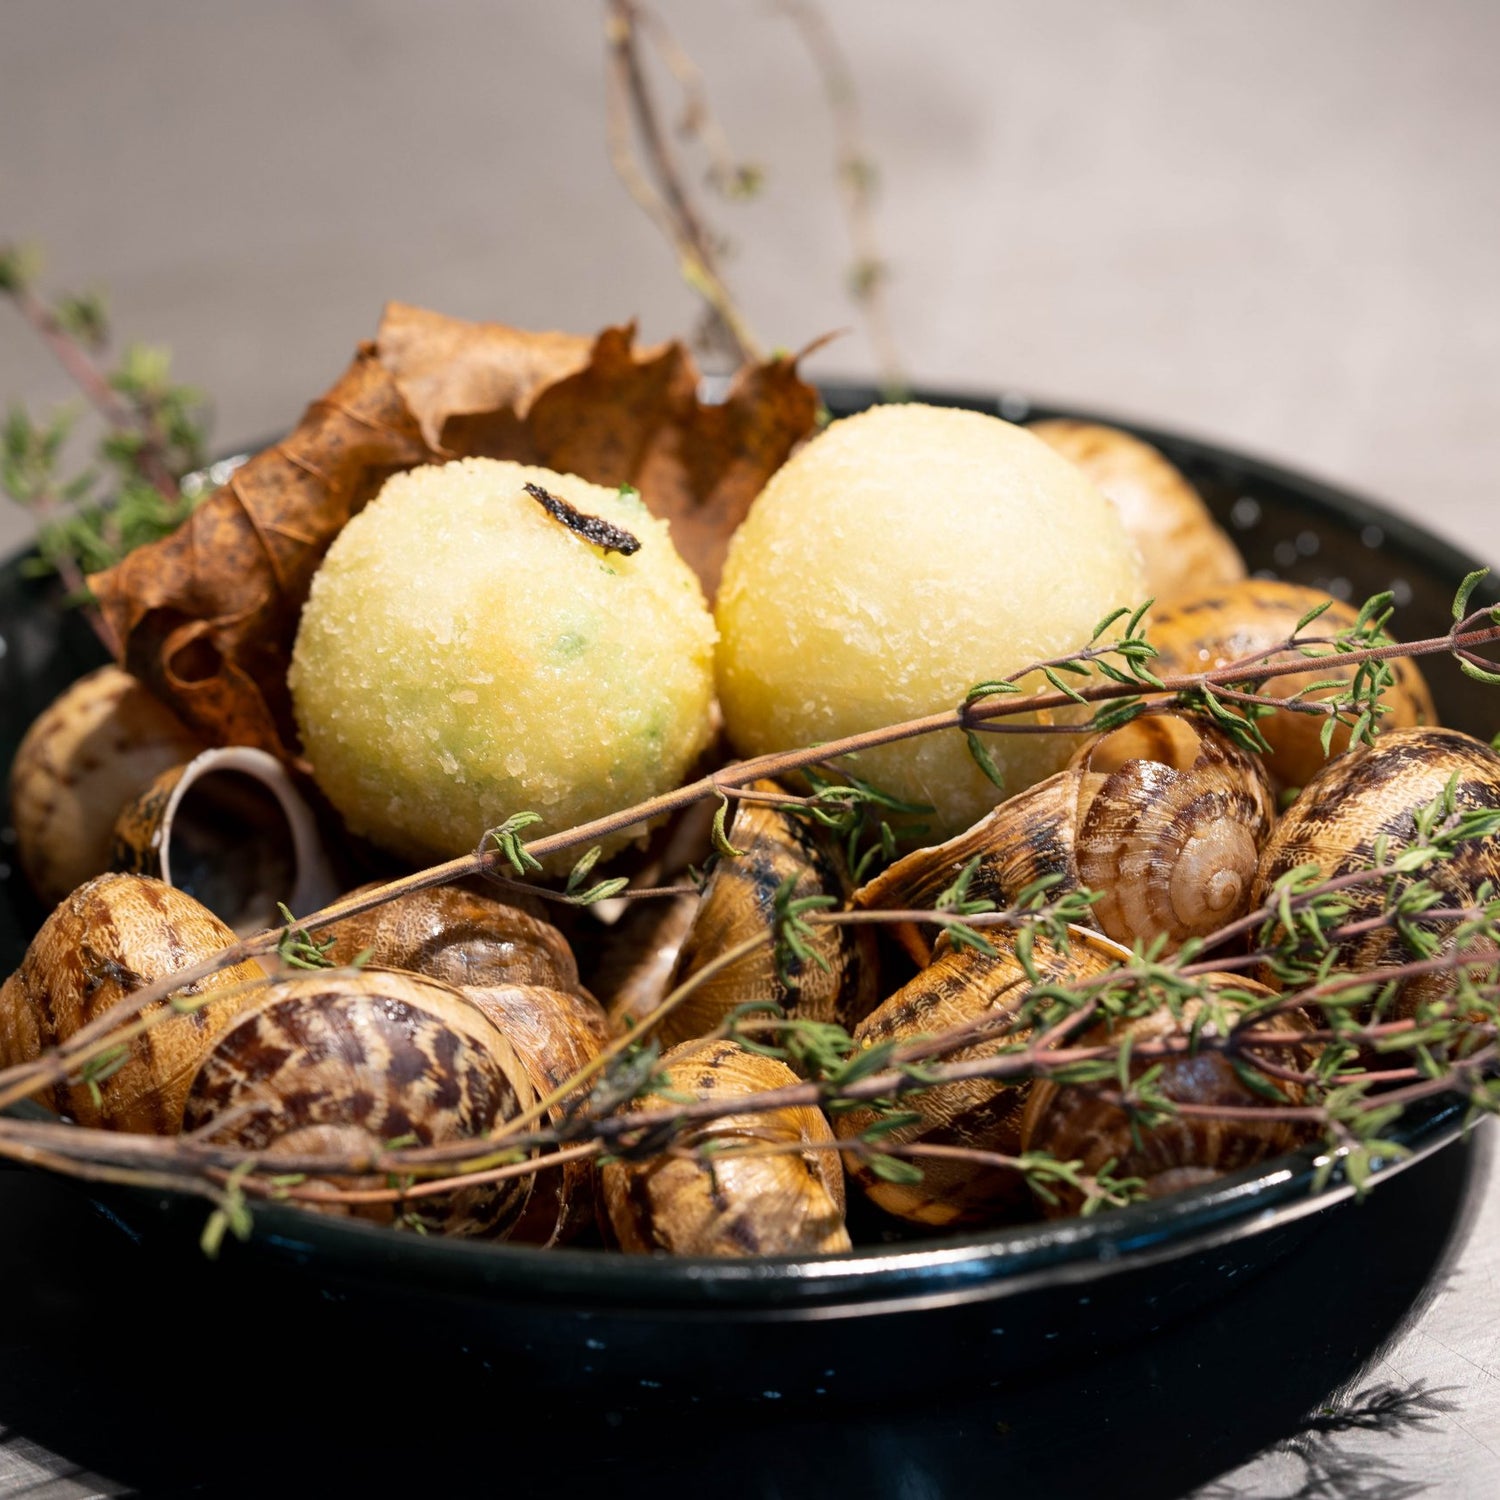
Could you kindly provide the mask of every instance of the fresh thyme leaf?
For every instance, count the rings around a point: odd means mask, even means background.
[[[973,730],[965,730],[965,738],[970,755],[988,780],[1002,791],[1006,788],[1004,774],[983,742],[980,734]]]
[[[730,840],[727,831],[727,817],[730,803],[727,796],[721,792],[719,796],[719,804],[715,811],[712,822],[711,835],[712,846],[715,852],[726,858],[742,858],[745,851],[734,846]]]
[[[314,938],[306,928],[297,924],[295,916],[285,904],[278,901],[277,905],[283,925],[288,929],[278,941],[277,952],[283,963],[292,968],[311,970],[329,969],[337,966],[327,955],[336,944],[336,939],[331,936],[321,939]]]
[[[491,844],[508,863],[516,876],[523,877],[541,870],[541,864],[526,848],[520,836],[527,829],[543,821],[541,815],[533,811],[523,811],[512,815],[500,825],[487,831],[480,843],[481,852]]]

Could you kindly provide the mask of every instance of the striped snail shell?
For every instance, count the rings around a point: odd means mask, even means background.
[[[1147,1128],[1100,1094],[1119,1085],[1062,1085],[1039,1077],[1027,1101],[1021,1132],[1023,1150],[1047,1152],[1062,1161],[1080,1161],[1084,1174],[1095,1175],[1111,1162],[1114,1176],[1143,1178],[1147,1196],[1163,1195],[1293,1150],[1309,1138],[1309,1128],[1301,1123],[1268,1117],[1264,1121],[1177,1115]],[[1175,1103],[1242,1108],[1268,1105],[1268,1099],[1243,1083],[1223,1054],[1208,1050],[1156,1059],[1149,1056],[1149,1044],[1166,1039],[1190,1037],[1205,1002],[1189,998],[1176,1016],[1166,1005],[1142,1019],[1102,1022],[1067,1042],[1070,1047],[1085,1048],[1132,1041],[1131,1079],[1162,1060],[1155,1088]],[[1223,1004],[1241,1009],[1276,999],[1272,991],[1239,975],[1205,975]],[[1311,1020],[1301,1010],[1288,1010],[1252,1024],[1253,1032],[1304,1033],[1313,1030]],[[1305,1047],[1265,1049],[1267,1058],[1292,1069],[1306,1070],[1315,1058],[1311,1041]],[[1054,1218],[1076,1213],[1083,1201],[1077,1191],[1063,1188],[1046,1212]],[[1301,1104],[1304,1092],[1298,1083],[1262,1074],[1291,1107]]]
[[[515,1051],[537,1096],[548,1096],[596,1056],[610,1034],[603,1010],[581,985],[573,952],[560,931],[531,910],[457,886],[445,886],[406,895],[330,925],[323,932],[335,940],[328,957],[347,964],[364,951],[377,966],[412,971],[452,986],[496,1026]],[[527,1243],[557,1244],[571,1239],[596,1220],[594,1173],[591,1163],[578,1161],[537,1172],[530,1198],[509,1237]],[[553,1123],[561,1123],[561,1107],[552,1112]]]
[[[111,861],[115,869],[157,877],[191,894],[243,936],[279,924],[278,901],[298,915],[320,909],[340,890],[314,814],[283,764],[267,752],[249,747],[231,746],[204,750],[190,760],[162,771],[120,810],[114,827]]]
[[[1016,954],[1014,934],[993,928],[986,934],[996,953],[942,944],[934,961],[867,1018],[853,1034],[864,1048],[891,1041],[904,1043],[993,1017],[998,1025],[1017,1010],[1033,986]],[[923,1174],[919,1184],[885,1181],[853,1154],[849,1158],[851,1176],[879,1208],[904,1219],[938,1225],[977,1224],[1029,1216],[1032,1196],[1021,1173],[1011,1168],[940,1156],[913,1159]],[[1031,1084],[978,1077],[947,1082],[901,1097],[899,1107],[920,1117],[881,1136],[882,1144],[957,1147],[1015,1156],[1020,1150],[1022,1116]],[[1086,929],[1072,926],[1066,954],[1038,935],[1032,959],[1044,983],[1067,983],[1109,970],[1130,958],[1128,950]],[[1001,1037],[992,1035],[945,1054],[942,1061],[957,1062],[996,1055],[1007,1045],[1024,1040],[1029,1033],[1019,1027]],[[871,1108],[855,1107],[833,1117],[840,1139],[856,1138],[880,1118]]]
[[[1161,677],[1195,674],[1263,653],[1290,637],[1301,619],[1321,603],[1330,606],[1303,634],[1329,637],[1356,625],[1357,611],[1318,590],[1275,580],[1247,579],[1179,598],[1151,613],[1146,635],[1159,654],[1152,668]],[[1320,739],[1324,716],[1282,710],[1256,721],[1272,751],[1266,758],[1268,772],[1281,786],[1303,787],[1326,762]],[[1379,721],[1384,729],[1436,724],[1437,718],[1430,693],[1418,666],[1408,657],[1390,661],[1395,681],[1382,697],[1389,712]],[[1265,690],[1274,697],[1287,697],[1314,683],[1336,679],[1351,681],[1356,669],[1319,660],[1306,672],[1269,679]],[[1329,756],[1338,755],[1349,745],[1349,731],[1341,724],[1332,737]],[[1300,659],[1300,652],[1282,652],[1269,658],[1270,663]],[[1309,702],[1330,696],[1329,691],[1309,695]]]
[[[1201,498],[1180,472],[1157,449],[1116,427],[1062,418],[1029,423],[1029,430],[1085,473],[1113,504],[1142,557],[1147,593],[1159,601],[1245,577],[1245,564],[1232,541],[1218,526]]]
[[[709,878],[691,926],[683,942],[671,982],[676,987],[734,946],[773,928],[775,895],[785,880],[795,876],[794,898],[831,894],[845,905],[851,886],[842,856],[814,823],[764,802],[741,798],[728,828],[728,839],[742,854],[722,857]],[[707,1034],[739,1004],[760,1000],[781,1004],[803,1019],[854,1023],[876,1003],[874,934],[859,926],[828,924],[816,928],[810,945],[821,960],[791,960],[798,988],[791,990],[780,980],[769,941],[708,979],[660,1023],[655,1033],[664,1047]],[[781,788],[764,779],[751,784],[751,792],[779,795]]]
[[[91,879],[68,896],[47,919],[0,993],[0,1067],[30,1061],[64,1041],[129,994],[166,975],[189,967],[231,946],[236,937],[226,925],[187,894],[148,877],[111,873]],[[258,964],[241,963],[183,989],[182,994],[216,996],[191,1010],[175,1011],[164,1001],[141,1012],[156,1023],[128,1042],[124,1063],[96,1083],[97,1094],[84,1082],[61,1085],[37,1094],[38,1101],[86,1126],[150,1133],[173,1133],[180,1128],[184,1100],[195,1071],[206,1050],[250,1000],[263,974]]]
[[[596,1057],[609,1039],[609,1027],[601,1007],[590,996],[533,985],[465,985],[458,991],[493,1023],[514,1048],[537,1095],[544,1098],[565,1085]],[[596,1173],[592,1163],[581,1159],[537,1172],[530,1200],[509,1237],[516,1241],[550,1246],[571,1241],[597,1221]],[[561,1103],[548,1112],[552,1124],[561,1125],[567,1117],[566,1105]]]
[[[1262,854],[1252,899],[1262,904],[1278,878],[1298,866],[1315,865],[1326,879],[1370,866],[1378,837],[1387,839],[1387,858],[1393,858],[1414,841],[1417,813],[1443,796],[1452,778],[1457,809],[1500,808],[1500,756],[1485,743],[1450,728],[1387,730],[1372,744],[1349,751],[1312,778],[1282,819]],[[1428,882],[1463,907],[1473,903],[1484,881],[1500,887],[1500,839],[1472,839],[1457,846],[1451,855],[1399,880],[1403,886],[1416,879]],[[1341,945],[1334,965],[1338,971],[1357,972],[1408,962],[1417,957],[1394,928],[1380,927]],[[1397,997],[1393,1018],[1411,1016],[1422,1004],[1440,999],[1455,987],[1451,974],[1436,973],[1406,979]],[[1348,909],[1341,922],[1352,924],[1381,912],[1387,900],[1385,883],[1353,887],[1342,894]],[[1443,928],[1430,929],[1441,939],[1438,952],[1451,951],[1451,938],[1442,938]]]
[[[719,1152],[701,1158],[662,1154],[643,1160],[616,1159],[601,1169],[602,1193],[610,1227],[622,1250],[704,1256],[795,1255],[844,1252],[852,1247],[844,1223],[844,1177],[828,1122],[817,1108],[804,1106],[715,1118],[684,1130],[675,1143],[688,1150],[713,1142],[746,1147],[808,1144],[812,1149],[760,1155]],[[725,1101],[794,1085],[800,1080],[783,1062],[744,1050],[732,1042],[699,1040],[675,1048],[661,1061],[672,1093]],[[642,1110],[669,1108],[669,1101],[652,1097],[639,1102]]]
[[[453,985],[532,985],[584,994],[574,954],[560,930],[522,904],[500,900],[454,885],[414,892],[321,928],[321,936],[335,940],[327,956],[335,963],[348,964],[363,952],[377,965],[425,974]],[[350,895],[359,896],[377,888],[374,884],[361,887]]]
[[[278,1156],[326,1154],[356,1158],[410,1136],[423,1147],[483,1137],[534,1102],[533,1087],[509,1043],[479,1011],[446,985],[408,973],[370,970],[332,971],[270,981],[254,1005],[220,1038],[193,1078],[184,1111],[184,1127],[214,1144],[241,1147],[271,1162]],[[406,1200],[405,1211],[430,1231],[469,1236],[502,1236],[513,1226],[531,1192],[531,1177],[521,1176]],[[391,1223],[401,1210],[391,1203],[347,1207],[330,1201],[328,1210]]]
[[[50,908],[85,881],[110,869],[113,825],[123,805],[162,772],[203,750],[203,741],[131,675],[112,664],[87,675],[64,691],[32,724],[18,747],[11,771],[11,806],[19,864],[42,902]]]
[[[1063,890],[1085,886],[1102,894],[1090,918],[1109,937],[1124,944],[1166,938],[1166,951],[1176,951],[1189,937],[1205,935],[1247,911],[1259,852],[1274,820],[1274,799],[1258,758],[1243,751],[1205,720],[1190,715],[1152,713],[1084,742],[1063,771],[1002,804],[968,831],[945,844],[906,855],[854,895],[856,906],[927,910],[976,856],[980,859],[969,892],[1007,906],[1027,884],[1045,875],[1061,875]],[[930,958],[934,929],[902,924],[898,934],[920,963]]]

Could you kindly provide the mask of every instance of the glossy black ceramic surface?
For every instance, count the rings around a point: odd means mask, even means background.
[[[761,1402],[861,1400],[889,1383],[884,1363],[891,1349],[920,1346],[924,1356],[911,1377],[922,1387],[1008,1379],[1019,1371],[1160,1332],[1274,1261],[1335,1214],[1338,1192],[1311,1198],[1312,1157],[1287,1158],[1192,1192],[1087,1220],[975,1233],[948,1239],[867,1244],[846,1257],[799,1261],[693,1262],[433,1240],[275,1207],[257,1212],[254,1238],[207,1265],[196,1252],[202,1205],[132,1193],[107,1194],[102,1203],[123,1236],[148,1250],[154,1266],[170,1265],[196,1304],[278,1319],[293,1310],[329,1332],[378,1326],[399,1330],[402,1341],[505,1360],[511,1376],[528,1389],[627,1390],[641,1403],[738,1398]],[[1326,485],[1192,439],[1135,427],[1186,472],[1233,534],[1251,567],[1357,599],[1392,588],[1400,608],[1395,627],[1408,639],[1444,631],[1455,585],[1476,564],[1407,521]],[[26,723],[64,684],[99,660],[88,633],[12,563],[0,575],[0,763],[7,764]],[[1441,660],[1428,673],[1444,721],[1488,738],[1500,727],[1500,694],[1487,696]],[[18,875],[7,867],[0,889],[0,969],[13,966],[41,915]],[[1459,1110],[1438,1105],[1406,1121],[1403,1136],[1419,1158],[1455,1136]],[[998,400],[927,396],[1011,418],[1085,414]],[[868,403],[869,392],[835,388],[825,394],[836,415]]]

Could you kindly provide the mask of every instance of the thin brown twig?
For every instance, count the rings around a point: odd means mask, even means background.
[[[834,124],[836,140],[836,172],[854,258],[849,275],[849,291],[864,316],[884,391],[889,397],[904,394],[908,386],[890,316],[887,289],[890,269],[880,250],[874,215],[875,171],[865,141],[861,107],[853,73],[838,38],[822,9],[811,0],[777,0],[777,7],[795,27],[818,73]]]
[[[721,270],[717,244],[689,192],[659,116],[641,52],[641,7],[633,0],[607,0],[606,29],[608,60],[606,105],[609,151],[614,168],[633,198],[673,246],[683,278],[704,299],[715,327],[745,363],[759,361],[762,351],[730,292]],[[638,139],[646,162],[643,168],[634,145]]]

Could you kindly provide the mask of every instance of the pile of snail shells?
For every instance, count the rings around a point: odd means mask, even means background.
[[[635,951],[593,965],[598,999],[584,987],[571,945],[538,909],[448,887],[382,905],[330,928],[333,962],[370,964],[364,974],[269,983],[254,965],[215,975],[201,1004],[152,1028],[108,1077],[52,1088],[45,1102],[82,1124],[162,1132],[187,1127],[227,1142],[237,1118],[256,1121],[253,1150],[294,1155],[313,1142],[339,1143],[354,1155],[410,1133],[426,1144],[486,1131],[555,1094],[613,1038],[640,1024],[670,990],[709,970],[708,980],[655,1027],[669,1096],[717,1100],[795,1085],[794,1072],[711,1036],[739,1005],[774,1003],[805,1019],[838,1021],[864,1046],[1002,1019],[1025,993],[1010,944],[998,938],[993,957],[939,940],[937,927],[901,925],[907,980],[865,926],[815,928],[815,960],[793,959],[793,986],[764,946],[726,963],[736,945],[768,932],[778,888],[863,908],[925,909],[978,856],[969,891],[1004,905],[1041,875],[1104,892],[1064,955],[1036,945],[1046,975],[1084,977],[1119,962],[1135,942],[1167,952],[1232,920],[1261,898],[1281,871],[1312,861],[1331,874],[1368,861],[1375,829],[1405,828],[1457,768],[1462,805],[1500,806],[1500,757],[1464,735],[1429,728],[1432,703],[1415,665],[1401,662],[1378,744],[1323,762],[1317,718],[1282,713],[1260,722],[1275,750],[1263,763],[1196,716],[1155,712],[1080,745],[1063,772],[1000,807],[948,844],[911,853],[856,893],[837,847],[770,782],[750,787],[726,833],[740,856],[720,858],[702,896],[632,907],[617,936],[637,935]],[[602,1172],[577,1161],[466,1195],[414,1200],[413,1216],[429,1228],[559,1245],[598,1232],[621,1249],[704,1255],[836,1251],[848,1246],[837,1139],[852,1143],[875,1117],[855,1109],[828,1120],[801,1108],[706,1121],[666,1155],[621,1156]],[[141,984],[224,948],[234,934],[182,893],[142,876],[104,875],[67,896],[0,994],[0,1064],[33,1059]],[[1154,1193],[1295,1145],[1287,1131],[1186,1130],[1146,1133],[1143,1151],[1122,1151],[1117,1119],[1086,1089],[977,1080],[908,1096],[920,1120],[890,1138],[902,1149],[969,1145],[1002,1156],[1040,1148],[1142,1177]],[[1221,584],[1158,609],[1150,632],[1164,672],[1197,672],[1274,644],[1323,596],[1252,579]],[[920,1187],[885,1180],[852,1144],[843,1154],[856,1183],[882,1210],[928,1226],[1012,1219],[1039,1209],[1016,1171],[929,1156]],[[130,774],[149,783],[200,751],[107,669],[34,726],[16,766],[16,802],[52,810],[31,775],[87,786],[83,761],[59,754],[63,726],[76,720],[90,743],[90,699],[130,704],[164,740],[156,765]],[[362,1038],[370,1010],[404,1016],[396,1040],[340,1042],[394,1074],[372,1092],[342,1073],[316,1074],[321,1111],[302,1120],[246,1086],[264,1058],[285,1052],[287,1085],[304,1094],[321,1027]],[[494,1105],[427,1123],[423,1108],[454,1091],[430,1066],[463,1054],[463,1075]],[[1473,849],[1451,875],[1457,900],[1500,877],[1493,845]],[[1401,959],[1389,938],[1341,956],[1350,968]],[[1443,979],[1417,980],[1402,992],[1403,1015],[1443,994]],[[1277,828],[1276,787],[1307,787]],[[1353,622],[1337,605],[1316,628],[1326,634]],[[397,1209],[374,1198],[353,1211],[389,1220]],[[1138,1023],[1142,1037],[1173,1034],[1161,1017]],[[115,788],[89,796],[120,819]],[[553,1098],[547,1118],[563,1123],[571,1101]],[[156,928],[150,940],[136,936],[136,913]],[[280,1118],[286,1137],[255,1134]],[[983,1040],[954,1056],[981,1055]]]
[[[225,968],[141,1012],[150,1024],[125,1041],[121,1060],[90,1083],[79,1077],[37,1093],[38,1101],[84,1126],[157,1134],[186,1130],[213,1144],[241,1147],[268,1161],[332,1155],[359,1162],[401,1140],[424,1147],[478,1141],[534,1104],[555,1070],[569,1072],[597,1050],[604,1022],[584,997],[563,998],[555,1008],[565,1020],[524,1026],[514,1019],[530,998],[522,986],[489,1004],[438,978],[377,966],[269,976],[253,961]],[[0,994],[0,1067],[33,1062],[146,984],[214,959],[235,941],[233,933],[191,897],[150,877],[113,873],[88,881],[53,911]],[[319,1206],[391,1223],[398,1215],[437,1232],[557,1240],[593,1214],[593,1199],[577,1184],[540,1174],[412,1197],[402,1209],[387,1196],[352,1208],[329,1196]],[[314,1177],[311,1192],[331,1190],[332,1180]],[[385,1188],[384,1176],[357,1186]]]

